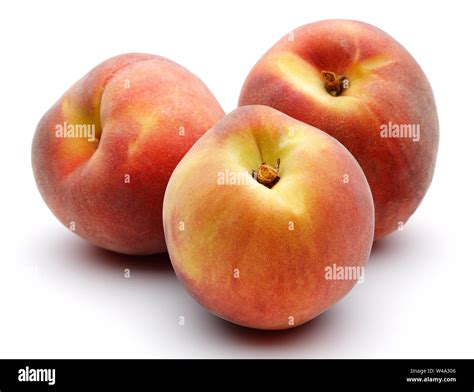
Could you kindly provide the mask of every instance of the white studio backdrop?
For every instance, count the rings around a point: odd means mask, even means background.
[[[400,358],[474,358],[474,326],[473,196],[474,139],[472,85],[470,72],[474,69],[472,5],[469,1],[432,2],[414,1],[341,1],[330,3],[319,1],[119,1],[20,1],[0,4],[0,101],[3,141],[1,150],[0,357],[13,358],[217,357]],[[119,53],[138,52],[158,54],[174,60],[201,77],[228,113],[235,108],[244,78],[259,57],[282,36],[300,25],[328,18],[356,19],[376,25],[402,43],[418,61],[433,86],[440,119],[440,147],[434,180],[422,204],[404,229],[375,244],[364,279],[340,302],[315,320],[297,329],[281,332],[263,332],[238,327],[216,318],[199,306],[180,285],[166,256],[143,258],[126,257],[97,249],[66,230],[49,211],[36,189],[30,163],[30,148],[34,130],[41,116],[73,83],[100,62]],[[132,270],[130,279],[123,278],[124,267]],[[179,325],[179,317],[185,317],[185,325]]]

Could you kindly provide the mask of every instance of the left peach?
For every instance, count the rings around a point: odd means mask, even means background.
[[[162,209],[164,194],[169,178],[176,165],[199,137],[224,115],[222,108],[202,81],[192,73],[176,63],[160,56],[144,54],[124,54],[107,60],[95,68],[72,86],[43,117],[37,127],[32,146],[32,164],[36,182],[43,199],[61,223],[80,236],[100,247],[125,254],[147,255],[166,251],[162,220]]]

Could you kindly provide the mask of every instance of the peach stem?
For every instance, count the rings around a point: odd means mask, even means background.
[[[278,158],[276,168],[264,162],[261,164],[256,173],[254,172],[254,178],[261,184],[271,189],[279,180],[280,178],[278,175],[280,163],[280,159]]]
[[[342,94],[349,86],[349,80],[343,75],[337,75],[336,73],[327,71],[322,71],[323,79],[324,77],[326,91],[333,96],[338,96]]]

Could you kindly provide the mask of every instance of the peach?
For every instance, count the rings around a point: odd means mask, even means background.
[[[35,134],[32,147],[32,164],[37,185],[45,202],[60,221],[78,235],[103,248],[127,254],[144,255],[166,251],[162,222],[162,203],[167,182],[175,166],[199,137],[224,115],[220,105],[201,80],[181,66],[163,57],[144,54],[125,54],[110,59],[97,66],[68,90],[41,119]]]
[[[239,325],[262,329],[287,329],[304,323],[323,312],[349,292],[356,282],[355,276],[334,274],[330,271],[363,268],[367,261],[373,240],[374,219],[373,202],[368,183],[357,161],[336,139],[317,129],[266,106],[247,106],[239,108],[216,123],[188,152],[172,174],[165,193],[163,217],[167,247],[175,271],[186,288],[198,302],[216,315]]]
[[[332,135],[345,145],[358,161],[366,174],[374,198],[375,208],[375,239],[390,233],[405,224],[421,202],[432,180],[438,145],[438,117],[433,94],[428,80],[415,60],[400,44],[387,34],[373,26],[361,22],[346,20],[328,20],[302,26],[280,40],[259,60],[249,74],[241,91],[239,105],[261,104],[270,106],[306,123],[310,124]]]

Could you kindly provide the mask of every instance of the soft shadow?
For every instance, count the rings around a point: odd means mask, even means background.
[[[147,273],[151,272],[168,273],[174,273],[174,272],[168,253],[164,253],[147,256],[136,256],[126,255],[103,249],[85,242],[81,247],[80,251],[86,259],[92,263],[101,265],[108,268],[117,269],[118,267],[125,268],[130,267],[137,271]]]
[[[211,328],[214,328],[216,333],[223,335],[239,343],[254,347],[279,347],[279,348],[299,345],[307,341],[313,345],[318,339],[323,339],[331,334],[333,325],[338,322],[335,310],[328,310],[316,318],[302,325],[286,330],[261,330],[244,327],[229,322],[211,314],[208,317],[213,319],[209,321]]]
[[[428,222],[415,221],[400,231],[395,232],[375,242],[372,249],[368,265],[368,271],[372,268],[390,269],[397,265],[411,264],[415,259],[417,265],[424,264],[429,265],[428,260],[434,260],[437,254],[444,252],[444,243],[443,234],[439,227]]]
[[[373,244],[370,256],[375,258],[390,255],[396,255],[397,253],[401,253],[405,250],[413,248],[417,248],[425,242],[428,234],[423,230],[415,223],[399,231],[396,231],[388,235],[377,240]]]
[[[89,268],[93,267],[101,269],[133,268],[136,271],[145,273],[150,272],[169,274],[175,274],[167,253],[158,254],[149,256],[133,256],[121,254],[100,248],[70,233],[63,230],[59,230],[51,234],[43,232],[36,233],[33,241],[28,241],[26,249],[32,259],[37,260],[41,263],[54,267],[73,269],[84,267]]]
[[[404,240],[398,236],[397,237],[394,233],[394,237],[390,236],[382,237],[384,238],[379,239],[373,243],[371,252],[370,257],[377,256],[384,254],[396,252],[400,245],[399,244]]]

